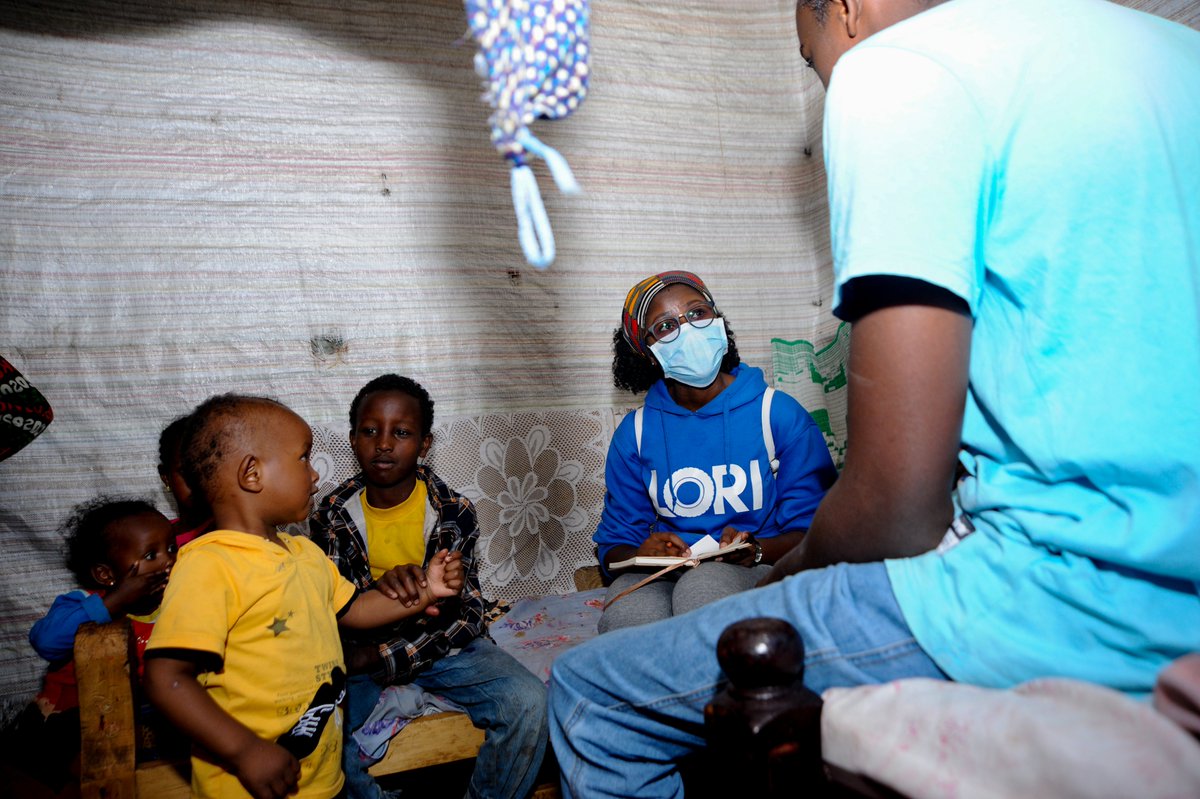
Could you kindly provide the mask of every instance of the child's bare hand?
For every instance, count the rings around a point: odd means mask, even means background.
[[[256,799],[282,799],[297,791],[301,765],[292,754],[278,744],[260,739],[239,752],[231,764],[233,772],[249,793]]]
[[[170,570],[166,569],[141,572],[142,562],[137,560],[131,566],[127,573],[112,590],[108,592],[106,604],[111,613],[123,614],[126,609],[139,603],[148,597],[162,594],[165,589]]]
[[[385,595],[400,602],[408,608],[420,601],[422,594],[421,589],[426,588],[428,584],[424,570],[416,564],[403,564],[395,567],[382,575],[377,581],[377,588]]]
[[[430,560],[427,575],[431,594],[436,598],[443,598],[457,596],[464,582],[465,574],[462,558],[462,553],[457,551],[453,552],[443,549],[434,555]]]

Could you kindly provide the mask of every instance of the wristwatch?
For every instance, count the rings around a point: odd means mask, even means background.
[[[753,560],[753,564],[757,565],[762,562],[763,554],[763,550],[762,546],[757,539],[751,539],[753,546],[754,553]]]

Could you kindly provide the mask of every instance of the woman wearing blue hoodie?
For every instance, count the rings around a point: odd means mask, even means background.
[[[800,541],[836,472],[820,431],[804,408],[793,397],[769,389],[760,369],[741,364],[734,339],[705,284],[693,273],[673,270],[637,282],[626,297],[621,326],[614,334],[613,378],[617,387],[636,393],[648,391],[643,407],[623,418],[611,442],[606,463],[606,496],[602,519],[594,536],[605,575],[615,576],[609,565],[638,556],[684,556],[707,533],[724,546],[746,540],[753,546],[673,572],[625,594],[648,574],[643,570],[621,570],[610,585],[606,609],[600,623],[601,632],[678,615],[719,598],[753,587],[775,561]]]

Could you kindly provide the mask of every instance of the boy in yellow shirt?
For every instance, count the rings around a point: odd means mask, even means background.
[[[277,532],[277,527],[306,518],[317,475],[308,462],[312,441],[309,425],[282,404],[265,398],[225,395],[207,400],[194,411],[183,442],[188,478],[212,508],[215,530],[184,546],[164,596],[161,615],[146,651],[146,686],[151,700],[197,745],[192,758],[192,796],[276,798],[292,795],[325,799],[337,795],[343,784],[340,757],[342,734],[339,704],[346,678],[337,625],[367,629],[423,612],[441,598],[457,595],[464,579],[460,556],[439,551],[417,596],[402,604],[394,591],[385,588],[359,593],[310,540]]]

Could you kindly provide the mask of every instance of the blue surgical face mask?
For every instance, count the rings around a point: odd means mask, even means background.
[[[656,342],[650,345],[651,350],[667,377],[689,386],[700,388],[708,387],[716,378],[729,345],[723,319],[719,318],[705,328],[699,329],[690,324],[683,324],[676,338],[668,342]]]

